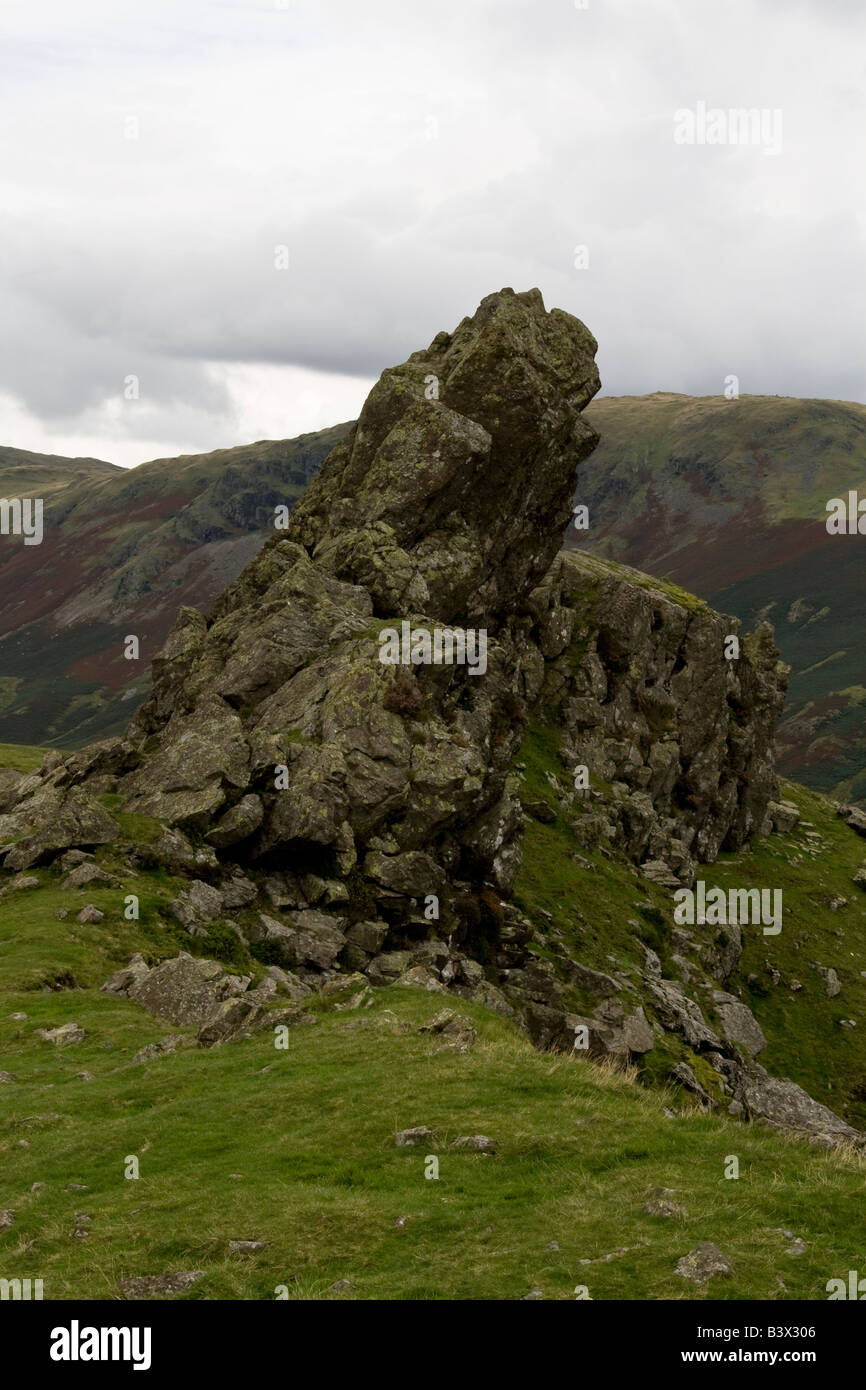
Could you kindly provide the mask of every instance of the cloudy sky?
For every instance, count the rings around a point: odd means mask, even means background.
[[[737,374],[741,391],[866,400],[864,221],[866,217],[866,4],[859,0],[547,0],[74,0],[4,0],[0,15],[2,45],[0,199],[0,443],[61,454],[90,454],[122,463],[299,433],[354,416],[377,373],[454,325],[494,288],[540,286],[546,301],[579,315],[597,336],[604,394],[722,391],[726,375]],[[743,144],[718,117],[712,143],[699,143],[703,110],[757,109],[766,113],[765,135]],[[682,140],[683,111],[695,113],[695,144]]]

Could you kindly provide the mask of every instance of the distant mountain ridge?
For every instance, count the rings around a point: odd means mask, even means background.
[[[779,729],[780,767],[814,789],[866,800],[866,664],[861,629],[866,603],[865,564],[856,537],[829,536],[825,527],[826,501],[854,489],[866,497],[866,407],[857,403],[777,397],[702,398],[659,392],[643,397],[598,397],[585,412],[602,441],[580,470],[576,499],[590,508],[590,529],[566,532],[565,548],[579,547],[675,583],[752,626],[765,617],[773,623],[783,658],[792,666],[788,707]],[[275,504],[296,500],[332,448],[352,428],[349,422],[291,440],[271,441],[146,464],[126,471],[98,460],[64,460],[13,449],[0,450],[0,495],[21,495],[26,477],[43,478],[47,533],[41,547],[0,544],[0,575],[5,599],[0,616],[0,740],[73,747],[121,728],[149,688],[146,668],[184,602],[206,610],[270,535]],[[131,664],[122,658],[122,639],[129,632],[142,638],[142,660]]]
[[[596,399],[586,415],[601,435],[601,444],[581,469],[577,499],[590,507],[589,532],[570,531],[565,542],[670,580],[751,626],[765,617],[772,622],[783,659],[792,666],[787,709],[778,731],[782,772],[818,789],[858,799],[866,797],[866,657],[863,646],[863,616],[866,610],[866,538],[828,535],[826,502],[854,490],[866,497],[866,406],[851,402],[746,396],[734,401],[657,393],[652,396]]]
[[[274,506],[294,503],[348,425],[340,425],[290,440],[264,441],[205,454],[155,460],[128,471],[97,460],[66,460],[10,449],[0,452],[0,496],[39,495],[46,501],[43,544],[26,547],[13,536],[0,539],[0,583],[4,597],[0,618],[0,727],[4,741],[73,747],[121,730],[149,688],[149,662],[159,649],[182,603],[206,608],[256,553],[273,524]],[[128,662],[123,655],[123,639],[132,633],[140,638],[141,660]]]
[[[61,490],[77,482],[84,482],[100,477],[120,474],[125,471],[119,466],[102,460],[85,457],[72,458],[28,451],[9,446],[0,446],[0,496],[44,495]]]

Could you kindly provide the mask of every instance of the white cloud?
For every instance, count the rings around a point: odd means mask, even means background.
[[[866,398],[860,364],[865,303],[861,57],[866,20],[855,4],[735,0],[723,7],[695,6],[692,0],[593,0],[584,12],[565,0],[443,0],[433,8],[381,0],[292,0],[292,4],[101,0],[33,5],[7,0],[0,17],[11,75],[0,94],[0,118],[7,133],[0,196],[8,212],[0,238],[0,293],[7,308],[0,354],[0,391],[16,405],[4,413],[4,439],[21,447],[92,453],[126,462],[268,435],[284,436],[354,415],[373,376],[456,323],[494,288],[539,285],[547,301],[579,314],[597,336],[606,393],[672,389],[709,393],[734,371],[745,391]],[[672,142],[673,112],[698,103],[781,108],[785,143],[775,159],[758,148],[680,147]],[[133,372],[143,384],[133,411],[122,400],[122,381]],[[289,246],[289,270],[274,269],[274,247]],[[590,247],[589,270],[572,265],[578,243]]]

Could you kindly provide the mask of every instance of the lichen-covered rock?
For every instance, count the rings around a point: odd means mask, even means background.
[[[766,1048],[767,1042],[758,1022],[747,1006],[733,996],[717,990],[713,995],[716,1013],[719,1019],[721,1033],[726,1041],[735,1045],[754,1057]]]
[[[467,1052],[477,1039],[477,1031],[471,1019],[464,1015],[455,1014],[452,1009],[444,1009],[427,1024],[421,1027],[418,1031],[434,1033],[443,1041],[434,1051],[450,1051],[460,1053]]]
[[[246,788],[248,782],[250,755],[240,718],[224,701],[207,693],[188,713],[176,713],[166,724],[159,747],[119,784],[129,810],[154,816],[180,825],[193,827],[206,825],[226,800],[228,788]]]
[[[121,993],[141,1004],[159,1017],[175,1024],[198,1027],[198,1045],[207,1048],[229,1040],[256,1027],[280,1021],[278,1013],[266,1014],[266,1007],[279,991],[278,979],[269,973],[255,989],[250,989],[250,977],[231,975],[217,962],[180,953],[150,969],[139,955],[134,957],[128,966],[114,974],[102,987],[106,992]],[[193,1039],[173,1036],[142,1050],[133,1060],[140,1063],[191,1044]],[[311,990],[276,968],[272,968],[292,999],[310,995]]]
[[[525,1006],[524,1015],[530,1037],[535,1044],[544,1049],[568,1053],[578,1057],[604,1058],[622,1066],[652,1049],[655,1040],[643,1009],[640,1005],[629,1014],[616,1000],[605,1000],[590,1017],[563,1011],[549,1005],[534,1002]]]
[[[176,827],[164,828],[157,841],[147,847],[146,853],[149,861],[162,865],[172,873],[199,871],[216,866],[217,862],[214,851],[208,847],[194,848],[188,838]]]
[[[247,923],[244,929],[244,935],[248,942],[255,944],[265,941],[279,943],[285,945],[286,949],[293,943],[295,934],[290,927],[268,914],[260,912],[256,917]]]
[[[11,881],[8,886],[9,891],[21,891],[37,889],[41,886],[39,879],[35,875],[17,874]],[[105,875],[106,880],[109,877]]]
[[[93,775],[114,777],[126,810],[156,816],[171,827],[153,849],[156,856],[191,873],[202,864],[178,827],[204,834],[217,854],[277,867],[287,883],[311,877],[311,860],[364,876],[377,911],[395,932],[419,921],[421,904],[437,900],[440,919],[464,947],[505,932],[508,919],[492,899],[458,912],[457,894],[509,893],[519,867],[523,819],[511,766],[531,709],[559,712],[566,731],[565,761],[583,761],[617,788],[606,818],[630,854],[687,883],[696,857],[712,858],[722,844],[737,844],[762,821],[774,785],[768,744],[781,699],[781,682],[767,633],[744,640],[739,662],[725,662],[720,648],[731,623],[697,604],[693,611],[632,572],[577,554],[554,561],[571,508],[577,466],[597,441],[581,413],[599,387],[591,333],[571,315],[545,308],[539,292],[488,295],[473,316],[381,376],[353,429],[335,449],[280,531],[218,601],[209,620],[185,608],[153,669],[153,692],[124,737],[93,751],[51,759],[16,788],[27,793],[9,814],[36,813],[82,795]],[[484,672],[459,665],[412,665],[396,670],[379,659],[381,633],[483,628],[487,638]],[[44,826],[33,844],[19,838],[6,863],[23,867],[52,853]],[[328,898],[289,893],[276,907],[343,907],[339,883]],[[96,826],[76,829],[75,843],[102,843]],[[319,949],[312,962],[330,969],[334,955]]]
[[[835,969],[831,967],[824,967],[819,965],[815,967],[824,981],[827,997],[832,998],[836,997],[841,991],[841,983]]]
[[[179,1049],[190,1045],[192,1040],[185,1035],[171,1035],[165,1038],[141,1048],[132,1058],[132,1064],[143,1064],[156,1059],[173,1054]]]
[[[556,710],[565,727],[562,760],[567,767],[586,766],[590,777],[615,784],[607,815],[614,817],[620,844],[633,858],[644,861],[643,874],[672,888],[692,882],[695,861],[711,862],[722,848],[734,849],[763,828],[776,787],[773,740],[786,689],[787,669],[780,664],[769,624],[741,638],[738,658],[725,659],[726,637],[738,634],[739,621],[715,613],[704,604],[627,568],[580,551],[571,551],[559,557],[530,599],[534,640],[544,651],[551,613],[564,607],[575,616],[572,646],[555,660],[548,660],[538,701],[546,711]],[[772,802],[778,823],[789,823],[787,803]]]
[[[344,928],[347,924],[345,918],[331,916],[315,910],[287,913],[291,928],[289,948],[293,964],[309,963],[323,969],[332,967],[346,944]]]
[[[194,880],[188,889],[181,893],[178,898],[170,901],[168,905],[168,911],[181,925],[187,928],[214,921],[219,917],[223,907],[223,895],[219,890],[201,880]]]
[[[226,975],[218,962],[194,957],[182,952],[176,957],[163,961],[145,974],[138,971],[123,992],[163,1019],[176,1025],[200,1025],[207,1022],[227,996],[242,992],[248,982]]]
[[[427,1126],[417,1126],[412,1128],[395,1132],[395,1147],[407,1147],[430,1144],[434,1138],[434,1132]]]
[[[60,887],[65,890],[73,890],[80,889],[92,884],[100,884],[117,887],[120,885],[116,877],[102,870],[92,862],[85,862],[72,869],[61,882]]]
[[[93,904],[87,904],[76,916],[77,921],[83,924],[94,924],[104,920],[105,914]]]
[[[398,593],[389,597],[388,607],[424,611],[444,621],[463,615],[469,625],[489,625],[512,614],[516,603],[545,573],[558,549],[562,529],[570,516],[575,466],[595,447],[596,435],[579,414],[599,388],[594,339],[580,322],[559,310],[546,313],[538,290],[515,295],[511,290],[488,296],[471,319],[464,319],[453,334],[440,333],[427,351],[413,354],[403,366],[384,373],[366,403],[356,426],[325,462],[319,485],[309,489],[293,513],[290,531],[312,554],[319,550],[340,578],[354,578],[359,562],[343,543],[366,531],[370,556],[387,530],[411,562]]]
[[[446,988],[438,977],[428,966],[418,965],[411,967],[396,979],[395,983],[400,986],[424,989],[429,992],[446,993]]]
[[[138,1300],[183,1294],[194,1284],[206,1276],[205,1271],[184,1271],[164,1274],[127,1278],[120,1281],[120,1288],[125,1299]]]
[[[685,1255],[678,1262],[674,1272],[697,1283],[704,1283],[712,1277],[733,1275],[733,1269],[727,1258],[713,1242],[703,1242]]]
[[[5,766],[0,769],[0,813],[4,812],[15,804],[20,798],[21,785],[25,779],[23,773],[11,767]]]
[[[301,981],[298,976],[277,966],[268,966],[265,974],[276,983],[278,992],[284,993],[291,999],[296,1001],[310,996],[313,992],[310,986]]]
[[[585,1030],[589,1055],[628,1064],[651,1050],[664,1027],[681,1035],[676,1047],[717,1058],[718,1089],[745,1110],[803,1118],[798,1098],[768,1091],[750,1058],[764,1046],[760,1028],[736,996],[718,995],[712,1024],[702,1010],[738,965],[743,933],[701,929],[662,962],[650,949],[642,978],[622,957],[590,956],[598,928],[574,937],[590,964],[572,959],[563,932],[552,931],[538,956],[527,949],[538,926],[511,903],[529,814],[536,836],[573,832],[576,846],[617,846],[647,880],[671,889],[692,884],[696,866],[762,832],[791,829],[797,809],[777,800],[772,741],[786,680],[767,625],[741,636],[737,623],[664,583],[578,551],[558,555],[572,510],[577,468],[598,440],[581,414],[599,387],[592,334],[569,313],[545,309],[540,293],[505,290],[485,298],[473,316],[381,376],[352,427],[287,519],[206,617],[185,607],[152,669],[152,692],[123,737],[72,754],[50,753],[36,773],[0,781],[0,854],[14,873],[63,856],[68,887],[105,881],[85,853],[123,835],[99,799],[108,790],[120,796],[120,812],[155,817],[163,829],[120,852],[127,865],[160,866],[188,880],[168,909],[193,935],[225,918],[272,972],[255,992],[213,963],[182,955],[151,970],[140,960],[107,982],[173,1023],[195,1027],[206,1046],[277,1018],[266,1012],[277,989],[295,1001],[339,971],[363,974],[362,990],[401,982],[476,1000],[519,1022],[539,1046],[570,1052]],[[530,719],[559,731],[562,768],[524,798],[515,763]],[[445,633],[463,660],[430,662],[422,647]],[[293,1023],[315,1019],[294,1003],[283,1012]],[[841,808],[856,829],[862,812]]]
[[[218,1003],[198,1032],[198,1041],[200,1046],[209,1047],[228,1041],[247,1029],[253,1027],[261,1015],[261,1004],[248,995],[224,1000]]]
[[[82,1042],[85,1036],[85,1031],[72,1021],[68,1023],[45,1029],[36,1029],[37,1034],[45,1040],[56,1046],[67,1046]]]
[[[866,1145],[866,1135],[854,1129],[826,1107],[817,1102],[795,1083],[786,1078],[774,1078],[756,1062],[741,1079],[734,1102],[750,1117],[759,1119],[774,1127],[799,1132],[825,1147],[829,1147],[848,1141],[861,1149]]]
[[[150,972],[150,968],[138,952],[130,960],[129,965],[118,970],[101,986],[102,992],[119,993],[126,993],[136,982],[144,980]]]
[[[488,1136],[480,1135],[459,1136],[452,1142],[452,1148],[488,1155],[493,1155],[496,1151],[496,1142]]]
[[[32,794],[0,817],[0,840],[14,836],[18,840],[5,853],[4,867],[8,870],[25,870],[49,861],[61,851],[70,847],[95,846],[108,843],[119,835],[119,826],[107,810],[81,788],[66,790],[47,784],[33,790]]]
[[[773,833],[786,834],[791,832],[799,820],[800,816],[799,808],[793,802],[786,800],[777,801],[771,800],[767,807],[767,815],[770,821],[770,828]]]
[[[689,1213],[685,1207],[672,1201],[667,1197],[651,1199],[643,1208],[644,1214],[670,1219],[678,1217],[687,1218]]]
[[[207,836],[210,843],[219,849],[224,849],[246,839],[255,832],[262,823],[264,813],[261,798],[253,793],[245,796],[221,816],[219,820]]]
[[[686,995],[682,985],[675,981],[645,976],[645,986],[659,1016],[666,1027],[681,1034],[691,1047],[721,1049],[721,1041],[708,1024],[698,1004]]]
[[[866,813],[861,808],[842,803],[837,809],[837,814],[844,819],[849,826],[861,835],[866,836]]]
[[[372,983],[381,986],[385,986],[394,982],[411,967],[412,959],[411,953],[407,951],[394,951],[381,954],[371,960],[365,972]]]
[[[379,955],[388,931],[387,923],[379,921],[365,921],[354,923],[347,931],[347,940],[353,945],[361,949],[367,956]]]
[[[572,979],[579,987],[596,996],[606,998],[619,992],[622,986],[609,975],[592,969],[578,962],[574,962],[571,968]]]
[[[258,887],[241,872],[235,871],[230,877],[222,882],[220,889],[222,896],[223,907],[230,911],[246,907],[255,901],[258,896]]]

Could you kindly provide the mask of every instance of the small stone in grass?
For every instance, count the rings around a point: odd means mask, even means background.
[[[732,1274],[733,1270],[728,1260],[717,1246],[711,1242],[702,1242],[678,1261],[674,1272],[697,1283],[702,1283],[715,1276]]]
[[[427,1144],[433,1140],[433,1132],[430,1128],[423,1126],[419,1126],[396,1132],[394,1144],[398,1147],[402,1147]]]

